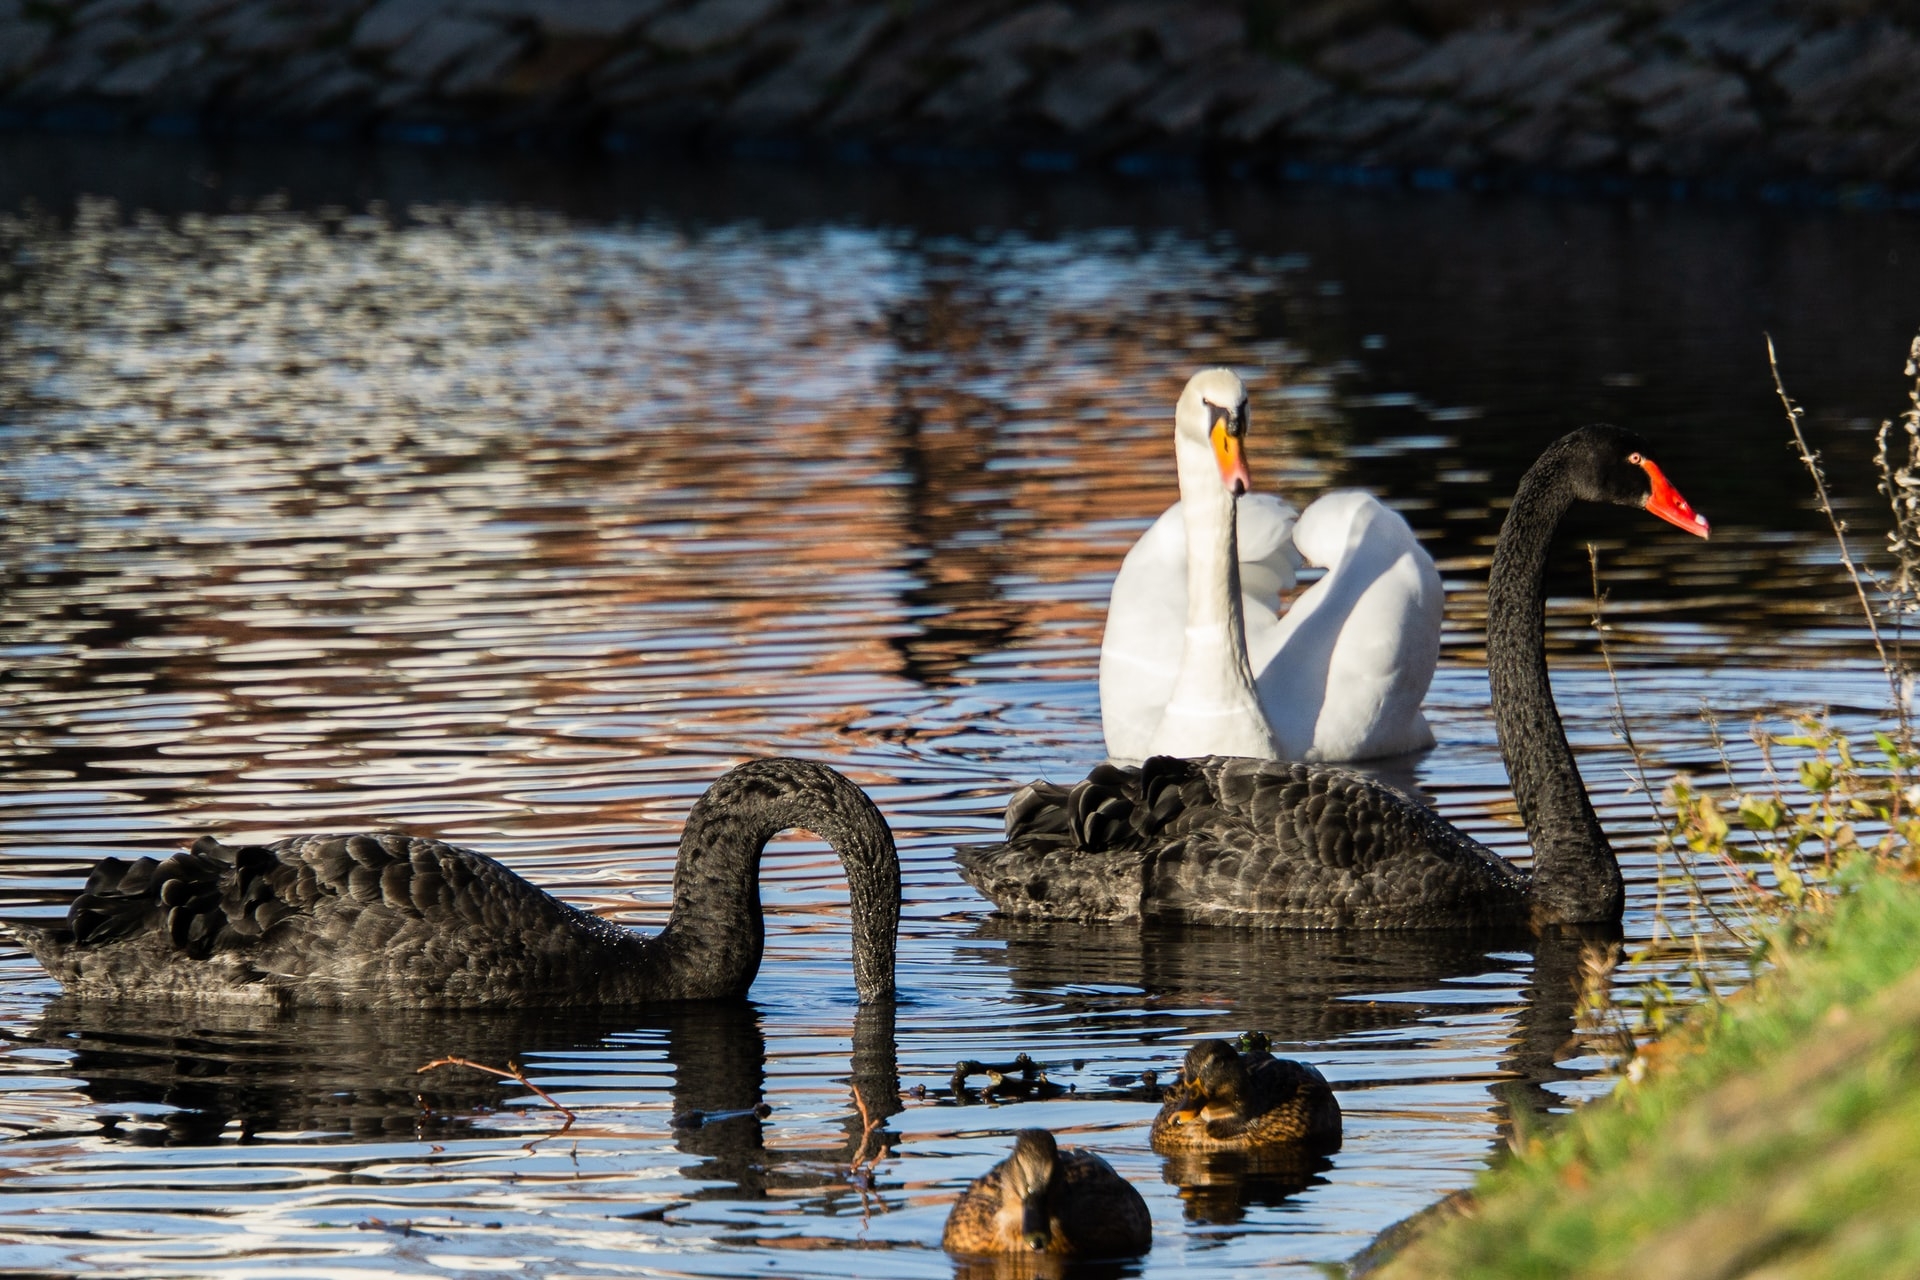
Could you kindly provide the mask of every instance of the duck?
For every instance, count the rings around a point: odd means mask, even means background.
[[[1151,754],[1243,754],[1302,760],[1361,760],[1421,750],[1434,744],[1421,708],[1437,662],[1445,593],[1436,568],[1405,521],[1376,498],[1355,489],[1322,494],[1302,515],[1277,496],[1252,493],[1245,444],[1248,413],[1245,386],[1230,369],[1211,369],[1193,375],[1175,407],[1175,458],[1182,496],[1131,547],[1113,584],[1101,649],[1099,683],[1103,733],[1111,760],[1134,764]],[[1302,560],[1328,571],[1282,614],[1279,599],[1294,587]],[[1243,621],[1239,644],[1225,633],[1226,597],[1236,579]],[[1229,692],[1244,661],[1253,675],[1257,712]],[[1266,743],[1255,719],[1266,721]]]
[[[1169,1092],[1150,1130],[1150,1146],[1162,1155],[1189,1152],[1259,1152],[1287,1148],[1324,1153],[1339,1149],[1342,1137],[1342,1116],[1329,1084],[1312,1065],[1273,1056],[1262,1043],[1243,1052],[1225,1040],[1207,1039],[1192,1045],[1185,1057],[1178,1082]]]
[[[1598,423],[1571,432],[1550,445],[1525,473],[1499,534],[1488,582],[1487,658],[1494,718],[1503,757],[1534,855],[1529,870],[1516,866],[1395,787],[1333,764],[1276,760],[1245,752],[1201,756],[1155,755],[1137,767],[1103,763],[1072,787],[1040,781],[1015,792],[1006,809],[1004,842],[956,850],[961,875],[1004,913],[1018,918],[1126,921],[1149,919],[1275,927],[1445,928],[1478,926],[1619,925],[1625,887],[1615,855],[1589,801],[1553,698],[1544,646],[1545,574],[1554,533],[1575,501],[1636,507],[1703,539],[1711,529],[1666,477],[1645,438],[1624,428]],[[1243,666],[1218,692],[1253,706],[1252,678]],[[1238,638],[1238,592],[1228,592],[1220,632]]]
[[[210,836],[167,858],[102,859],[59,923],[18,922],[23,941],[68,994],[85,997],[391,1009],[548,1007],[580,1009],[745,997],[757,973],[765,939],[757,876],[765,844],[786,828],[804,828],[826,839],[844,863],[849,890],[855,984],[862,1004],[889,1001],[895,993],[895,951],[901,892],[898,857],[889,827],[864,791],[831,767],[796,758],[768,758],[741,764],[717,779],[695,803],[682,830],[669,923],[648,937],[566,904],[484,854],[400,832],[297,836],[270,844],[227,846]]]
[[[1039,1254],[1114,1259],[1140,1256],[1151,1249],[1151,1216],[1142,1195],[1101,1157],[1089,1151],[1060,1147],[1051,1131],[1035,1128],[1018,1131],[1011,1155],[968,1186],[951,1209],[943,1231],[942,1248],[959,1255]]]

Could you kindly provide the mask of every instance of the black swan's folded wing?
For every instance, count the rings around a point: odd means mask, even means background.
[[[629,934],[552,898],[489,857],[433,840],[388,832],[345,836],[301,836],[262,846],[228,847],[209,837],[168,858],[102,859],[60,926],[22,931],[37,957],[70,990],[81,994],[238,998],[340,1003],[363,993],[369,1000],[440,1004],[523,1004],[548,999],[560,1004],[614,952],[635,946]]]
[[[1136,769],[1103,764],[1073,788],[1037,783],[1018,792],[1008,807],[1006,842],[958,850],[963,877],[1010,915],[1040,918],[1121,920],[1154,917],[1221,923],[1332,927],[1343,925],[1426,927],[1509,921],[1525,910],[1525,876],[1408,796],[1365,775],[1327,766],[1220,757],[1185,760],[1157,756]]]

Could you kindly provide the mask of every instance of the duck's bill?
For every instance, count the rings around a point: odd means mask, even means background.
[[[1045,1202],[1045,1189],[1040,1189],[1022,1201],[1022,1238],[1029,1248],[1036,1251],[1045,1251],[1051,1239],[1051,1226]]]
[[[1246,461],[1242,439],[1231,432],[1224,419],[1214,424],[1210,435],[1223,483],[1237,496],[1251,491],[1252,483]]]
[[[1651,481],[1651,493],[1644,509],[1666,522],[1704,539],[1710,535],[1710,525],[1706,518],[1694,510],[1653,461],[1647,459],[1639,463]]]

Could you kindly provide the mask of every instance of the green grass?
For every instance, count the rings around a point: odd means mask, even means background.
[[[1634,1280],[1724,1277],[1920,1277],[1920,887],[1894,871],[1861,869],[1807,934],[1773,951],[1777,968],[1740,997],[1697,1014],[1659,1046],[1644,1077],[1569,1117],[1564,1125],[1487,1174],[1465,1212],[1441,1218],[1373,1277],[1629,1277]]]

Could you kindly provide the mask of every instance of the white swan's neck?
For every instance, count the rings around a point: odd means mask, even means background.
[[[1167,708],[1149,743],[1147,755],[1201,756],[1211,754],[1277,758],[1278,750],[1259,702],[1248,659],[1240,584],[1234,498],[1219,478],[1218,468],[1206,443],[1175,437],[1187,542],[1187,616],[1181,664]]]

